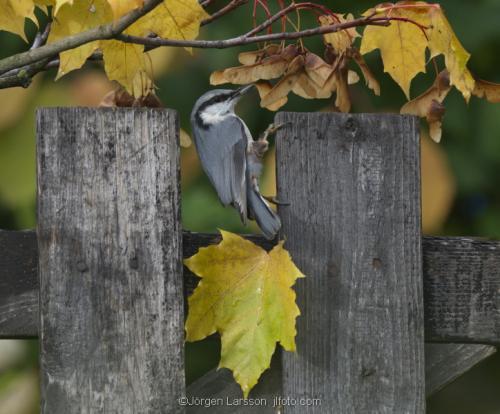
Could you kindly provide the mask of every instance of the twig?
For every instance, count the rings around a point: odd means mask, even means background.
[[[264,30],[282,17],[289,13],[298,7],[297,6],[296,4],[292,3],[292,4],[285,8],[281,10],[277,13],[244,35],[244,36],[249,37],[250,37]]]
[[[216,12],[211,15],[206,19],[201,22],[200,25],[203,26],[212,22],[229,13],[239,7],[248,2],[248,0],[232,0],[232,1],[222,8]]]
[[[109,39],[114,38],[137,20],[160,4],[164,0],[146,0],[143,7],[132,11],[115,22],[95,28],[44,46],[36,49],[14,55],[0,60],[0,75],[12,69],[19,68],[54,56],[62,52],[96,40]]]

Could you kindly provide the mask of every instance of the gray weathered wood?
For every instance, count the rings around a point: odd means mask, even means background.
[[[434,341],[457,342],[500,343],[500,242],[494,242],[476,239],[446,237],[448,238],[425,238],[423,242],[424,252],[425,280],[424,284],[425,308],[425,329],[427,337],[432,336]]]
[[[460,343],[481,343],[500,344],[500,274],[500,242],[473,239],[465,237],[423,237],[424,300],[425,310],[425,338],[427,342],[446,341]],[[30,231],[20,232],[0,230],[0,251],[5,252],[0,259],[0,338],[38,337],[38,284],[36,270],[37,253],[35,232]],[[183,257],[187,258],[196,252],[200,247],[219,242],[220,234],[202,234],[183,231]],[[184,295],[189,296],[199,280],[185,268],[184,273]],[[248,236],[251,240],[268,249],[272,248],[272,243],[260,236]],[[478,258],[471,259],[471,254],[477,254]],[[475,300],[469,300],[473,291]],[[467,296],[468,300],[460,300]]]
[[[283,353],[283,394],[292,397],[321,398],[321,407],[308,407],[307,413],[421,413],[425,412],[423,300],[421,254],[419,137],[417,119],[407,116],[372,114],[355,115],[324,113],[280,113],[275,121],[286,125],[277,135],[277,159],[278,199],[291,204],[279,208],[283,224],[282,233],[294,261],[307,277],[296,284],[297,300],[302,313],[297,322],[297,354]],[[304,412],[304,407],[298,405],[284,409],[287,414]]]
[[[0,231],[0,338],[21,338],[36,337],[38,333],[38,292],[37,269],[38,251],[35,233],[31,231]]]
[[[262,375],[258,383],[252,390],[249,396],[249,400],[253,401],[253,405],[245,405],[242,401],[242,394],[240,386],[234,381],[232,373],[227,369],[212,370],[190,385],[187,389],[187,395],[189,404],[185,413],[190,414],[276,414],[280,414],[275,399],[278,396],[283,396],[282,387],[281,354],[279,351],[275,353],[271,362],[271,369],[266,370]],[[211,399],[213,403],[209,406],[204,406],[199,403],[200,399],[208,400]]]
[[[181,227],[180,223],[178,125],[176,112],[170,110],[146,109],[123,109],[54,108],[40,110],[37,115],[38,205],[38,230],[40,290],[40,348],[42,413],[53,414],[90,413],[172,413],[183,412],[176,399],[184,393]]]
[[[241,390],[232,377],[231,372],[225,369],[212,370],[187,387],[187,395],[191,404],[186,410],[188,414],[206,413],[221,414],[274,414],[278,412],[273,405],[276,396],[284,395],[281,388],[281,366],[274,358],[272,370],[264,373],[257,386],[250,394],[250,398],[257,400],[266,399],[266,405],[261,404],[251,407],[243,407],[236,405],[220,405],[221,401],[234,401],[241,398]],[[495,347],[482,345],[448,344],[426,344],[425,348],[426,370],[425,368],[426,397],[433,395],[478,363],[492,355],[495,351]],[[207,399],[216,399],[209,408],[198,405],[194,405],[200,398]]]
[[[429,396],[437,392],[476,365],[496,352],[496,347],[486,345],[462,344],[425,344],[426,382],[426,395]]]

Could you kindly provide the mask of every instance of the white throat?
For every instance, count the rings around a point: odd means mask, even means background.
[[[203,110],[200,114],[200,116],[204,123],[208,124],[212,124],[217,123],[222,121],[228,117],[234,114],[233,109],[234,104],[229,104],[226,102],[222,102],[209,106]]]

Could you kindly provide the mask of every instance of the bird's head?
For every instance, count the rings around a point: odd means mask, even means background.
[[[234,114],[234,108],[240,98],[252,89],[254,85],[247,85],[234,90],[226,89],[217,89],[208,91],[199,98],[195,104],[191,116],[192,120],[197,124],[197,126],[205,128],[223,120],[227,116]]]

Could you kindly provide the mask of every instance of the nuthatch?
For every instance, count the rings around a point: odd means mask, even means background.
[[[261,229],[266,238],[273,239],[281,227],[281,221],[277,214],[272,210],[259,190],[258,181],[262,168],[262,158],[268,147],[267,137],[269,133],[273,133],[277,128],[272,125],[258,140],[254,140],[246,124],[234,112],[236,104],[242,96],[250,90],[253,85],[249,85],[235,90],[226,90],[222,89],[212,90],[202,95],[195,104],[191,114],[191,121],[195,145],[203,168],[217,192],[219,198],[224,206],[231,205],[238,210],[242,221],[246,224],[247,218],[255,220]]]

